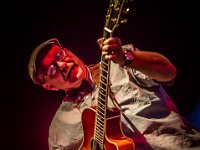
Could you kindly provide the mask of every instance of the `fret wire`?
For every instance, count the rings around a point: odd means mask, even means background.
[[[109,64],[107,62],[103,62],[102,64],[101,62],[101,67],[100,65],[101,69],[103,68],[107,70],[108,70]]]
[[[95,139],[96,139],[99,144],[103,144],[104,138],[103,139],[101,135],[96,135]]]
[[[101,79],[99,79],[105,83],[107,83],[108,79],[107,81],[107,78],[102,75],[101,74]]]
[[[99,108],[97,111],[97,113],[102,119],[103,121],[105,117],[105,111],[102,112]],[[96,117],[96,119],[97,119],[97,118]]]
[[[101,107],[101,106],[104,107],[105,110],[106,106],[105,107],[106,103],[106,102],[103,98],[102,100],[100,96],[98,100],[100,101],[97,103],[97,108],[98,106]]]
[[[106,65],[102,65],[101,68],[103,70],[108,71],[108,66]]]
[[[104,123],[105,119],[105,118],[101,116],[98,114],[97,113],[97,118],[100,118]]]
[[[98,110],[105,112],[105,106],[104,108],[100,107],[98,107]]]
[[[100,137],[104,136],[104,133],[100,130],[96,130],[96,135]]]
[[[102,91],[106,92],[106,88],[105,90],[104,88],[100,86],[99,89]]]
[[[101,70],[100,74],[106,78],[108,77],[108,72],[104,70]]]
[[[101,112],[104,116],[106,111],[99,108],[98,107],[97,111],[100,112]]]
[[[102,67],[102,71],[106,72],[107,75],[108,73],[108,71],[103,68]]]
[[[98,123],[96,123],[96,128],[95,129],[96,133],[100,133],[102,136],[104,133],[104,126]]]
[[[105,109],[101,109],[100,107],[98,108],[97,109],[97,113],[100,112],[99,116],[100,114],[103,118],[104,118],[106,110]],[[101,114],[102,114],[103,115],[101,115]]]
[[[103,86],[106,87],[104,89],[107,89],[106,84],[100,81],[100,85],[103,89]]]
[[[104,108],[100,107],[98,107],[98,110],[104,113],[106,112],[105,110],[105,106]]]
[[[96,136],[103,140],[104,134],[104,133],[97,131],[96,132]]]
[[[99,96],[105,103],[106,99],[106,95],[104,95],[100,93],[99,92]]]
[[[98,121],[101,125],[101,127],[104,127],[104,120],[102,120],[98,118],[97,119],[97,123]]]
[[[102,138],[100,139],[96,137],[95,136],[95,140],[96,140],[98,144],[103,144],[103,140],[102,142],[103,139]],[[102,139],[102,140],[101,141],[101,139]]]
[[[96,133],[100,133],[101,136],[103,136],[104,131],[103,133],[104,128],[103,128],[98,125],[96,126],[99,128],[96,129]]]
[[[105,120],[104,115],[103,116],[99,114],[97,113],[99,112],[96,113],[97,117],[102,118],[100,119]]]
[[[103,97],[98,97],[98,101],[100,99],[101,100],[101,104],[105,105],[106,104],[106,100],[104,99],[101,98]]]
[[[101,62],[102,63],[101,66],[104,65],[108,66],[108,62],[107,60],[102,59]],[[105,62],[106,60],[107,62]]]
[[[106,108],[105,105],[103,105],[100,103],[99,102],[97,108],[98,106],[102,109],[105,109]]]
[[[103,142],[103,138],[101,138],[105,135],[99,135],[98,132],[95,136],[95,139],[99,140],[98,141],[102,143]]]
[[[100,104],[105,106],[106,104],[106,100],[105,99],[107,98],[102,95],[98,97],[98,99],[100,102]],[[98,103],[97,102],[97,104],[98,104]]]
[[[106,60],[104,56],[101,58],[101,60],[102,64],[100,65],[104,65],[108,66],[108,62],[109,64],[108,60]]]
[[[100,113],[104,116],[105,114],[102,113],[103,112],[97,111],[97,113]],[[99,115],[100,115],[101,114],[99,114]]]
[[[97,128],[101,130],[96,130],[96,133],[100,136],[102,137],[104,134],[103,130],[101,128]]]
[[[96,140],[98,144],[102,144],[104,142],[100,139],[96,138],[94,139]]]
[[[99,91],[105,95],[106,95],[106,90],[105,90],[101,87],[99,87]]]
[[[98,108],[98,105],[104,106],[105,109],[105,104],[103,104],[99,101],[97,105]]]
[[[108,79],[104,76],[102,75],[100,76],[104,78],[104,80],[106,80]],[[102,78],[101,77],[101,79],[102,79]]]
[[[101,130],[96,130],[96,136],[98,137],[104,137],[104,132]],[[102,139],[103,139],[104,138],[102,138]]]

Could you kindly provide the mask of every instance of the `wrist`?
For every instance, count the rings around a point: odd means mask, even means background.
[[[132,63],[135,57],[132,51],[132,50],[125,49],[123,50],[124,56],[124,62],[122,66],[123,66],[123,67],[128,65]]]

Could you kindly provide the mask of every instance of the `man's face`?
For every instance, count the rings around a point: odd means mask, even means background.
[[[43,77],[45,84],[41,85],[48,90],[58,90],[56,89],[67,90],[72,89],[80,87],[80,86],[82,82],[86,77],[87,71],[86,67],[83,62],[70,51],[69,50],[65,48],[61,48],[58,45],[54,45],[44,58],[41,65],[45,68],[46,72],[46,74],[45,75],[39,74],[39,78]]]

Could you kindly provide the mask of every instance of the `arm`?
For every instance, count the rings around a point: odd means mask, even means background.
[[[166,82],[174,79],[175,78],[177,73],[176,68],[170,61],[170,60],[161,54],[156,52],[153,52],[141,51],[137,49],[134,51],[132,51],[134,58],[127,66],[127,67],[135,69],[147,75],[153,79],[160,82]],[[125,60],[123,51],[121,47],[122,45],[120,38],[116,38],[112,37],[114,38],[109,38],[105,40],[102,39],[102,38],[98,40],[98,42],[104,54],[106,59],[112,60],[112,61],[121,65],[123,65]]]
[[[145,74],[154,79],[161,82],[166,82],[174,79],[175,78],[177,73],[176,70],[175,66],[169,61],[169,59],[164,56],[163,55],[156,52],[151,52],[143,51],[135,50],[137,51],[133,51],[134,58],[133,60],[127,67],[133,68],[140,71]]]

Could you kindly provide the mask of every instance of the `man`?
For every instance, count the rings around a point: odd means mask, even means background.
[[[102,50],[102,54],[106,59],[111,60],[110,73],[110,83],[111,95],[108,102],[108,107],[119,106],[122,112],[121,120],[124,134],[132,139],[135,144],[135,150],[161,149],[166,150],[185,149],[196,149],[200,148],[200,135],[197,131],[186,125],[172,101],[165,91],[162,85],[171,85],[176,76],[176,67],[164,56],[156,52],[141,51],[129,44],[122,46],[121,40],[116,37],[106,39],[100,38],[97,42]],[[49,150],[60,150],[64,149],[75,150],[79,149],[83,139],[83,130],[81,120],[81,114],[84,108],[96,105],[98,93],[99,75],[99,64],[87,66],[69,50],[62,47],[58,40],[54,38],[40,44],[36,47],[31,56],[28,68],[30,76],[35,83],[42,86],[48,90],[64,90],[66,94],[52,121],[49,131]]]

